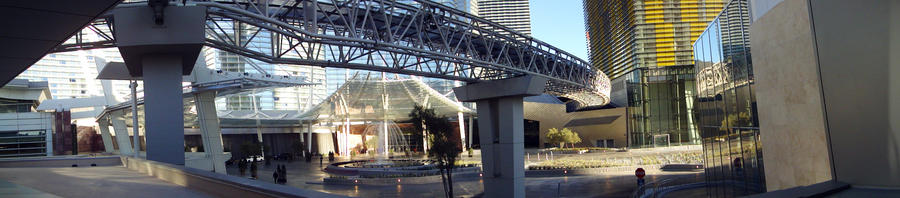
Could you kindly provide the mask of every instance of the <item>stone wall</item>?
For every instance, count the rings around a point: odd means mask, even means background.
[[[807,0],[787,0],[774,7],[766,14],[753,23],[750,28],[753,65],[761,138],[763,151],[764,167],[767,191],[771,191],[823,182],[831,179],[831,163],[829,158],[820,82],[817,70],[815,45],[810,23]]]

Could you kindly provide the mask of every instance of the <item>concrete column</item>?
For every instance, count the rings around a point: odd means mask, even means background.
[[[111,135],[109,131],[109,122],[106,118],[101,118],[98,122],[98,127],[101,133],[101,135],[105,151],[105,152],[110,153],[116,152],[115,151],[114,146],[113,144]]]
[[[109,117],[113,126],[113,128],[116,134],[116,140],[119,146],[119,155],[130,155],[134,154],[133,152],[132,145],[124,118],[124,113],[120,110],[116,111],[111,111]]]
[[[307,142],[308,150],[306,151],[312,152],[312,133],[313,133],[312,129],[313,121],[310,121],[307,125]]]
[[[183,105],[181,85],[182,77],[182,57],[175,55],[151,55],[143,56],[144,94],[144,103],[146,139],[146,155],[148,160],[156,161],[179,165],[184,165],[184,132]]]
[[[472,148],[474,136],[473,137],[474,128],[474,124],[473,120],[474,116],[471,116],[467,119],[469,120],[468,137],[470,137],[466,140],[468,140],[468,148],[470,149]]]
[[[139,114],[137,108],[138,104],[137,103],[137,81],[132,80],[129,86],[131,90],[131,101],[132,123],[133,125],[132,130],[134,135],[132,139],[133,144],[134,156],[136,158],[140,158],[141,144],[139,132],[140,127],[139,118]]]
[[[215,93],[210,91],[195,94],[195,98],[202,141],[205,152],[212,164],[213,171],[223,174],[227,174],[223,157],[223,143],[215,106]]]
[[[161,162],[179,165],[184,165],[184,146],[183,105],[181,84],[183,75],[190,74],[197,59],[205,39],[205,30],[206,8],[201,6],[171,6],[161,10],[156,10],[141,6],[124,8],[113,10],[115,34],[117,45],[131,76],[143,78],[144,92],[145,137],[146,159]],[[163,16],[162,21],[154,16]]]
[[[463,151],[465,151],[467,148],[466,141],[467,137],[465,134],[465,120],[462,112],[458,112],[457,115],[458,119],[459,133],[461,140],[460,138],[460,143],[461,141]]]
[[[484,172],[484,181],[485,197],[525,197],[524,178],[524,128],[523,101],[524,96],[538,95],[542,93],[548,80],[542,77],[529,76],[472,84],[460,87],[454,88],[459,100],[465,102],[476,102],[479,121],[479,126],[482,154],[482,165]]]

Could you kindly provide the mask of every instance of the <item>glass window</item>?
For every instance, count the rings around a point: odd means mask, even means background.
[[[759,130],[756,123],[756,106],[752,86],[752,69],[746,44],[749,43],[747,13],[740,11],[747,6],[747,0],[737,0],[728,4],[721,15],[711,23],[695,44],[695,59],[697,74],[697,108],[703,145],[707,182],[716,184],[707,187],[709,197],[734,197],[765,192],[761,151],[759,141]]]

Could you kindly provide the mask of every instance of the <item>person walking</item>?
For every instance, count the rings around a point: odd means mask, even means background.
[[[279,170],[275,170],[274,172],[273,170],[273,182],[277,184],[278,182],[279,184],[279,172],[280,172]]]
[[[281,165],[280,172],[279,182],[282,184],[286,184],[287,180],[286,167],[286,165]]]
[[[251,162],[250,167],[251,175],[252,179],[258,179],[257,172],[258,169],[257,164],[255,159]]]

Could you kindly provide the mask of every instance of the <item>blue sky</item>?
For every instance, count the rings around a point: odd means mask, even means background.
[[[576,56],[588,62],[585,32],[582,0],[530,0],[530,4],[532,25],[532,36],[538,39]]]

